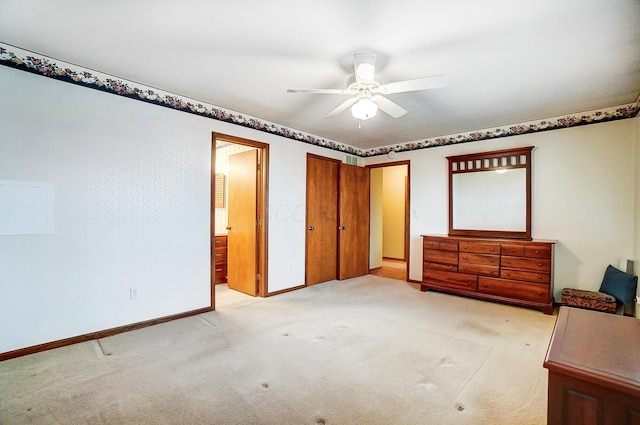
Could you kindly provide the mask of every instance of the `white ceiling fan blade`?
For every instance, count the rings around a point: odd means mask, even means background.
[[[417,79],[402,81],[381,85],[378,91],[381,93],[388,94],[422,90],[438,88],[446,86],[447,82],[446,76],[442,75],[436,75]]]
[[[289,89],[288,88],[287,93],[304,93],[325,94],[350,94],[350,91],[346,89]]]
[[[375,70],[375,64],[376,58],[375,54],[367,53],[356,53],[353,55],[354,61],[354,74],[357,82],[364,83],[372,83],[373,81]]]
[[[408,110],[406,110],[395,103],[382,96],[377,95],[372,97],[372,99],[378,106],[382,111],[388,114],[394,118],[398,118],[406,114]]]
[[[327,118],[331,118],[341,113],[350,107],[357,102],[358,98],[354,97],[347,100],[341,104],[336,108],[324,117]]]

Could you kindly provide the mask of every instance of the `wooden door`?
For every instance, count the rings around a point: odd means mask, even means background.
[[[258,149],[254,149],[229,156],[228,199],[227,275],[229,288],[254,296],[257,292],[257,193],[258,171]]]
[[[337,253],[338,249],[337,238],[338,221],[337,216],[339,161],[315,156],[308,153],[307,159],[306,242],[306,254],[305,258],[306,276],[306,286],[336,279],[337,275]]]
[[[369,225],[369,198],[370,194],[369,177],[369,169],[352,165],[340,163],[339,190],[339,223],[338,242],[339,246],[338,267],[338,280],[346,279],[369,274],[369,244],[370,240]]]

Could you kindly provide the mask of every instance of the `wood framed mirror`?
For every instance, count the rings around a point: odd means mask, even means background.
[[[448,163],[449,191],[449,236],[487,237],[531,240],[531,153],[533,146],[519,148],[491,151],[447,157]]]

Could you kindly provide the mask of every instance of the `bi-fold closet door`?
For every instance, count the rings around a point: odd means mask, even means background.
[[[340,161],[307,153],[306,245],[306,285],[310,285],[336,279],[341,280],[368,274],[369,266],[369,170],[361,167],[345,164]]]

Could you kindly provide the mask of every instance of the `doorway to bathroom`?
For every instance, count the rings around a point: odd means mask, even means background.
[[[212,133],[212,169],[214,185],[212,183],[211,234],[212,303],[215,307],[216,292],[224,291],[256,297],[265,297],[268,293],[267,270],[267,222],[266,207],[267,203],[268,145],[264,143],[221,134]]]

